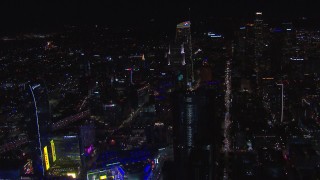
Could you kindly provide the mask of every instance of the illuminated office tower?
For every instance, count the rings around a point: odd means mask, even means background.
[[[194,80],[193,68],[192,53],[191,28],[191,24],[190,21],[187,21],[177,24],[176,29],[176,35],[174,43],[170,45],[168,50],[167,57],[168,65],[172,67],[172,70],[174,70],[177,81],[183,84],[183,86],[186,86],[187,84],[189,87]]]
[[[255,57],[257,61],[258,59],[262,57],[263,45],[263,25],[262,12],[256,12],[256,16],[254,22],[254,27],[255,45]]]
[[[90,62],[84,54],[83,54],[79,56],[80,69],[79,86],[79,90],[81,94],[86,95],[87,95],[91,94],[93,83],[92,84],[91,68],[91,64]]]
[[[247,27],[245,26],[243,26],[239,28],[239,31],[238,29],[236,36],[237,34],[237,47],[239,50],[238,49],[240,55],[241,53],[242,55],[246,53],[246,50],[247,46],[246,48],[247,43],[246,45],[247,37]]]
[[[177,23],[176,30],[176,37],[175,42],[178,44],[183,44],[187,45],[186,47],[190,46],[191,44],[191,22],[189,21],[184,21],[186,22],[182,22],[178,24]]]
[[[194,136],[196,132],[197,128],[198,115],[197,112],[197,99],[196,95],[192,92],[188,92],[179,97],[179,102],[180,112],[178,126],[179,127],[181,131],[179,131],[178,138],[180,146],[189,151],[194,145]]]
[[[284,45],[282,54],[283,56],[283,60],[281,63],[281,70],[283,69],[284,63],[287,63],[291,61],[291,59],[294,55],[296,51],[295,46],[295,41],[294,43],[295,37],[295,31],[292,23],[290,22],[285,22],[287,23],[282,23],[282,27],[285,31],[286,32],[284,36]]]
[[[91,160],[92,156],[95,152],[94,141],[95,143],[95,131],[93,125],[85,125],[74,131],[69,131],[68,133],[62,132],[55,132],[50,141],[52,153],[49,157],[50,161],[52,158],[53,162],[50,168],[49,175],[59,177],[64,177],[71,176],[78,179],[83,179],[86,171],[88,163],[87,162]]]
[[[50,109],[49,105],[48,96],[47,90],[44,83],[30,83],[27,88],[26,85],[27,94],[26,96],[28,101],[27,108],[29,114],[29,118],[26,119],[26,128],[30,141],[30,150],[32,155],[34,170],[35,175],[40,176],[44,176],[49,169],[50,165],[49,153],[51,153],[51,148],[49,140],[51,133],[51,126],[52,126]]]
[[[262,56],[264,44],[263,41],[263,30],[264,28],[262,16],[262,12],[256,12],[255,16],[254,25],[254,59],[256,75],[256,81],[258,85],[260,81],[261,67],[264,62],[262,62]]]
[[[81,164],[80,138],[79,137],[76,133],[71,133],[73,134],[63,135],[58,135],[54,136],[52,142],[53,140],[55,148],[56,156],[56,161],[54,166],[52,166],[51,173],[52,175],[59,176],[69,176],[78,177],[80,176]]]
[[[79,138],[77,134],[73,134],[71,135],[59,136],[55,136],[53,140],[54,140],[56,149],[56,154],[58,163],[62,163],[66,162],[71,163],[71,162],[80,165],[80,155]]]
[[[114,103],[112,100],[108,102],[102,104],[103,112],[102,110],[102,115],[103,115],[105,119],[105,123],[107,123],[112,126],[120,125],[118,124],[122,122],[118,120],[122,119],[121,118],[121,110],[119,104]]]

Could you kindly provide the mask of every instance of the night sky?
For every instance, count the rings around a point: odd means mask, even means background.
[[[219,17],[252,18],[254,11],[263,11],[265,18],[290,18],[298,16],[316,17],[320,16],[320,12],[315,4],[314,0],[213,0],[209,1],[199,0],[178,1],[168,0],[102,0],[92,0],[88,1],[80,0],[45,0],[41,1],[19,0],[7,0],[1,2],[0,6],[1,20],[4,29],[10,30],[15,29],[23,30],[24,28],[37,27],[46,27],[67,24],[99,24],[119,26],[128,26],[148,27],[150,22],[155,23],[160,27],[171,26],[188,14],[188,8],[191,7],[191,18],[197,20],[206,17],[221,18]]]

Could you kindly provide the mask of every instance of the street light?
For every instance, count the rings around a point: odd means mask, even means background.
[[[281,86],[282,90],[282,94],[281,99],[282,103],[281,107],[282,105],[281,110],[281,124],[283,121],[283,117],[284,103],[284,84],[282,83],[280,84],[276,84],[280,86]]]

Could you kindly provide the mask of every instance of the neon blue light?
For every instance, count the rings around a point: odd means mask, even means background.
[[[33,90],[40,86],[40,84],[38,84],[34,86],[33,85],[32,90]]]
[[[147,172],[145,172],[144,176],[144,180],[152,179],[152,174],[153,174],[151,170]],[[150,166],[150,165],[149,164],[149,166]]]
[[[120,162],[116,162],[114,163],[108,164],[105,166],[111,166],[120,164]]]
[[[214,38],[219,38],[223,36],[221,35],[210,32],[208,34],[209,37]]]
[[[148,165],[144,168],[144,172],[147,173],[150,171],[151,167],[152,166]]]
[[[209,37],[213,38],[219,38],[223,36],[220,35],[213,35]]]
[[[280,28],[275,28],[274,27],[273,32],[282,32],[282,29]]]
[[[123,177],[125,173],[123,169],[122,169],[119,165],[118,170],[122,175]]]
[[[38,114],[37,104],[35,98],[33,91],[36,88],[40,86],[40,85],[32,87],[30,86],[32,85],[29,85],[32,95],[34,102],[35,110],[37,125],[38,138],[40,149],[39,147],[41,156],[42,169],[43,177],[44,175],[43,157],[42,150],[42,146],[40,138],[41,138],[40,133],[39,123]]]
[[[212,85],[219,84],[221,82],[219,81],[210,81],[208,82],[207,83],[207,84]]]

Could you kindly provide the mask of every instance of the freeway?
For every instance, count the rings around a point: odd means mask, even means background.
[[[132,120],[136,117],[138,116],[136,115],[140,115],[139,114],[143,108],[143,107],[144,106],[140,107],[135,111],[130,114],[128,118],[124,120],[120,126],[117,128],[120,129],[124,127],[124,126],[132,122]]]
[[[52,128],[53,130],[57,130],[62,128],[72,123],[83,119],[89,116],[90,114],[90,110],[86,110],[86,111],[81,112],[77,114],[70,116],[59,121],[55,123],[53,123]]]
[[[222,150],[225,154],[225,159],[226,161],[224,171],[224,179],[228,179],[228,155],[231,150],[230,143],[230,136],[229,131],[231,124],[231,119],[230,121],[231,114],[230,116],[231,98],[231,63],[232,59],[231,57],[227,59],[225,73],[225,88],[226,86],[225,93],[225,97],[224,99],[225,103],[225,107],[226,113],[225,111],[224,128],[224,133],[223,131],[224,137],[224,145]]]
[[[28,143],[29,143],[29,141],[28,137],[20,137],[19,139],[9,142],[0,146],[0,154],[6,152],[10,151],[19,147]]]
[[[77,121],[89,116],[91,111],[87,110],[74,115],[70,116],[59,121],[53,124],[52,127],[53,130],[57,130],[64,127],[69,124]],[[23,137],[11,142],[9,142],[0,146],[0,153],[8,152],[9,151],[17,148],[28,143],[29,143],[29,141],[28,137]]]

